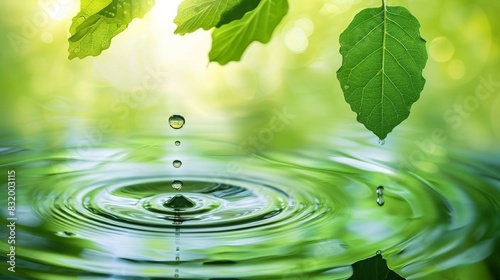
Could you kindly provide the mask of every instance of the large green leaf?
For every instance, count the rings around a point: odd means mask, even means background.
[[[258,41],[266,44],[271,38],[272,34],[277,26],[288,11],[288,4],[287,0],[261,0],[258,6],[253,10],[245,14],[241,19],[233,21],[214,30],[212,34],[212,47],[209,54],[210,61],[215,61],[222,65],[226,64],[231,61],[239,61],[243,53],[250,44],[254,41]]]
[[[357,113],[357,120],[363,124],[381,139],[385,139],[387,135],[395,127],[409,116],[411,106],[419,97],[425,83],[422,72],[427,60],[427,54],[424,40],[420,36],[419,30],[420,25],[416,18],[406,9],[402,7],[383,7],[366,9],[357,14],[350,25],[340,36],[340,52],[343,57],[343,63],[337,74],[344,93],[345,99],[350,105],[352,110]]]
[[[200,28],[207,30],[216,26],[220,21],[224,14],[238,6],[243,2],[247,2],[249,0],[185,0],[178,6],[178,13],[174,21],[178,26],[174,33],[182,35],[193,32]]]
[[[154,0],[81,0],[81,11],[74,17],[70,29],[71,35],[69,39],[69,59],[76,57],[83,58],[89,56],[97,56],[104,50],[109,48],[112,38],[127,28],[129,23],[135,18],[141,18],[151,9],[155,2]]]

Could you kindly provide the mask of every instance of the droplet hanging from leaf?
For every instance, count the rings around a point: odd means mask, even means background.
[[[343,57],[343,63],[337,74],[346,100],[357,115],[357,120],[362,123],[382,140],[399,124],[409,116],[411,106],[419,97],[425,83],[422,73],[428,57],[424,41],[421,37],[419,31],[420,25],[417,19],[404,7],[391,7],[384,4],[382,7],[366,9],[357,14],[349,26],[340,36],[340,52]]]

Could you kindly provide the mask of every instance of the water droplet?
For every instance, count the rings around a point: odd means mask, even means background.
[[[376,255],[381,255],[382,251],[381,250],[377,250],[376,253]]]
[[[176,258],[176,262],[179,263],[180,261],[180,257],[177,256]]]
[[[377,200],[376,200],[378,205],[381,206],[383,206],[385,202],[383,195],[384,195],[384,188],[383,186],[379,186],[379,188],[378,186],[376,190],[377,196]]]
[[[385,143],[385,139],[379,139],[379,143],[380,145],[384,145]]]
[[[177,168],[181,167],[182,163],[180,160],[175,160],[173,161],[173,165],[176,169]]]
[[[179,141],[175,141],[175,145],[178,146],[180,146],[181,142]]]
[[[76,236],[76,234],[71,232],[65,231],[61,231],[63,232],[57,232],[56,235],[66,237],[72,237]]]
[[[350,87],[351,86],[347,84],[345,85],[344,86],[344,90],[348,90]]]
[[[179,115],[173,115],[169,117],[169,123],[171,127],[175,129],[179,129],[182,128],[185,123],[185,118]]]
[[[173,189],[178,190],[182,188],[183,186],[183,182],[178,180],[174,180],[176,181],[173,181],[171,185]]]

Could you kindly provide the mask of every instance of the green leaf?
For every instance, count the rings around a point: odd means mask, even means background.
[[[127,28],[129,23],[135,18],[141,18],[151,9],[155,2],[154,0],[81,0],[81,11],[74,17],[70,28],[69,49],[69,60],[76,57],[81,58],[89,56],[97,56],[104,50],[109,48],[112,38]]]
[[[242,1],[237,5],[232,8],[221,15],[221,20],[217,23],[216,27],[218,28],[235,20],[238,20],[242,18],[246,13],[251,11],[255,9],[259,4],[261,0],[244,0],[246,1]]]
[[[420,36],[419,30],[420,25],[416,18],[406,9],[402,7],[383,7],[366,9],[357,14],[350,25],[340,36],[340,52],[343,57],[343,64],[336,74],[344,92],[345,99],[350,105],[352,110],[357,113],[357,120],[362,123],[382,140],[400,123],[408,117],[412,104],[417,101],[425,83],[422,72],[427,60],[427,54],[424,40]]]
[[[213,28],[220,22],[222,15],[244,2],[250,1],[248,0],[185,0],[178,6],[178,13],[174,21],[178,26],[174,33],[184,35],[184,34],[193,32],[200,28],[207,30]]]
[[[212,47],[209,54],[210,61],[215,61],[222,65],[226,64],[231,61],[239,61],[246,48],[254,41],[258,41],[266,44],[271,38],[272,34],[277,26],[288,11],[288,4],[287,0],[261,0],[258,6],[253,10],[245,14],[241,19],[233,21],[214,30],[212,34]]]
[[[348,280],[364,280],[368,279],[375,280],[405,280],[403,278],[388,268],[386,262],[381,255],[376,255],[376,256],[357,262],[353,264],[353,276]]]

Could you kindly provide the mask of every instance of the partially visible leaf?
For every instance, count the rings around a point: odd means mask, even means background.
[[[249,0],[185,0],[178,6],[178,13],[174,21],[178,26],[174,33],[182,35],[193,32],[200,28],[207,30],[215,27],[220,20],[223,14],[244,2]]]
[[[80,11],[81,9],[82,16],[90,16],[97,13],[112,3],[113,0],[81,0],[80,7]]]
[[[214,30],[212,34],[212,47],[209,54],[210,61],[215,61],[222,65],[226,64],[231,61],[239,61],[246,48],[254,41],[258,41],[266,44],[271,38],[272,34],[277,26],[288,11],[288,0],[261,0],[258,6],[253,10],[245,14],[241,19],[233,21]]]
[[[69,39],[69,59],[76,57],[83,58],[89,56],[97,56],[104,50],[109,48],[112,38],[127,28],[129,23],[135,18],[141,18],[151,9],[154,4],[154,0],[81,0],[81,10],[73,19],[70,29],[71,35]]]
[[[353,276],[348,280],[364,280],[368,279],[373,280],[405,280],[403,278],[388,268],[386,262],[381,255],[376,255],[376,256],[357,262],[353,264]]]
[[[261,0],[245,0],[240,2],[240,4],[235,6],[231,9],[222,14],[221,19],[217,24],[216,27],[218,28],[235,20],[238,20],[242,18],[246,13],[251,11],[255,9],[259,4]]]
[[[357,113],[357,120],[362,123],[382,140],[400,123],[408,117],[412,104],[418,100],[425,83],[422,72],[427,60],[427,54],[424,40],[420,36],[419,30],[420,25],[416,18],[406,9],[402,7],[383,7],[366,9],[357,14],[346,30],[340,35],[340,52],[343,57],[343,63],[337,74],[344,93],[345,99],[350,105],[352,110]]]

